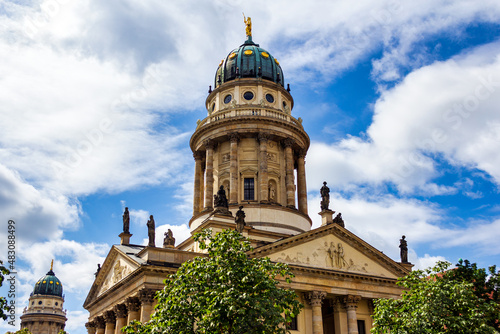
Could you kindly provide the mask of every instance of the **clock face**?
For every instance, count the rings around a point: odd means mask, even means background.
[[[270,94],[266,94],[266,99],[269,103],[273,103],[274,101],[274,97]]]
[[[252,92],[248,91],[244,93],[243,97],[247,100],[252,100],[254,96],[254,94]]]
[[[224,103],[227,104],[231,102],[232,98],[233,97],[229,94],[227,95],[226,95],[224,99]]]

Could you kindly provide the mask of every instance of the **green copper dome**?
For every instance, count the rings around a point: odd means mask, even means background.
[[[270,54],[252,41],[251,36],[247,36],[247,41],[238,48],[230,52],[226,58],[221,61],[217,70],[215,77],[215,87],[217,88],[222,84],[238,78],[260,78],[274,82],[284,86],[284,80],[283,73],[278,61]]]
[[[63,291],[62,283],[60,281],[55,275],[51,269],[46,275],[39,279],[35,285],[34,289],[33,294],[45,295],[56,296],[62,297]]]

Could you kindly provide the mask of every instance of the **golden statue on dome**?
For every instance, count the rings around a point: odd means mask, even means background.
[[[243,12],[244,20],[244,22],[246,26],[246,36],[252,37],[251,29],[252,31],[252,27],[251,18],[250,17],[246,18]]]

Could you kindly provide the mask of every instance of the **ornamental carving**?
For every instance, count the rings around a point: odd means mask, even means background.
[[[267,160],[273,162],[277,162],[277,154],[273,153],[269,153],[268,151],[267,156]]]
[[[305,298],[311,306],[321,306],[324,298],[326,297],[326,292],[320,291],[311,291],[306,293],[305,294]]]
[[[116,283],[125,277],[130,271],[130,269],[126,266],[122,266],[120,260],[118,260],[113,268],[113,274],[112,279],[111,279],[113,283]]]
[[[222,163],[226,163],[230,162],[230,153],[225,153],[227,154],[223,154],[222,157]]]

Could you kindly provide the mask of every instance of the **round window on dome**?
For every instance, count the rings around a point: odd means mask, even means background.
[[[233,97],[229,94],[227,95],[226,95],[224,99],[224,103],[227,104],[231,102],[232,98]]]
[[[248,91],[246,92],[245,92],[243,96],[245,99],[246,100],[252,100],[254,98],[254,94],[252,92]]]
[[[55,306],[58,306],[58,302],[55,302]]]
[[[39,301],[38,304],[41,305],[42,303],[42,301]]]
[[[273,103],[274,102],[274,98],[273,95],[269,94],[266,94],[266,99],[269,103]]]

